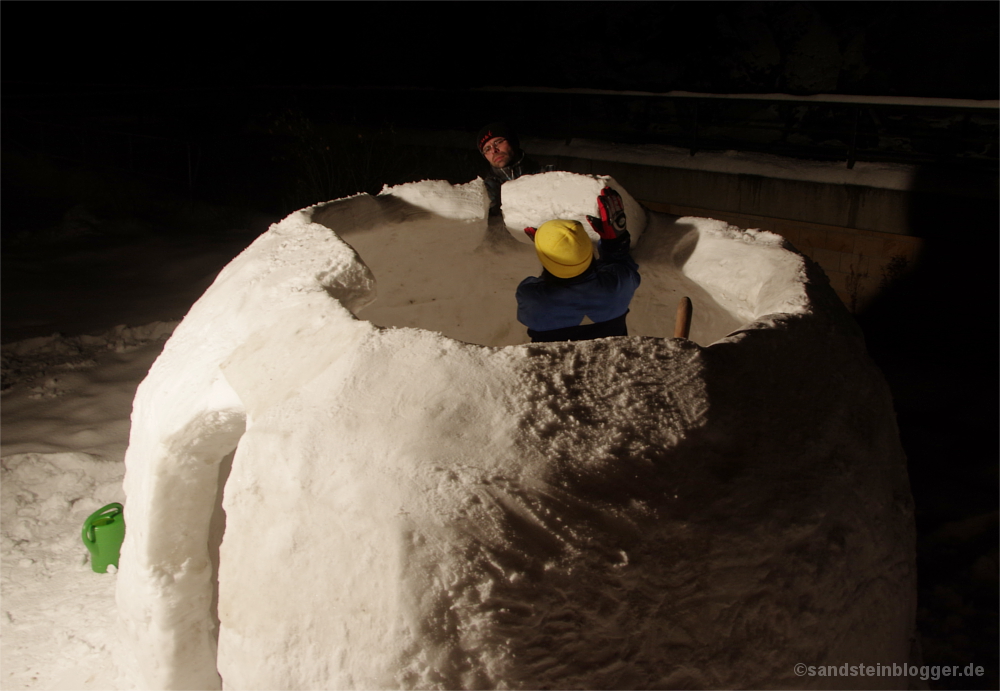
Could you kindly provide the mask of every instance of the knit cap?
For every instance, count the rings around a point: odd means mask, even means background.
[[[539,227],[534,238],[535,249],[544,268],[558,278],[573,278],[587,269],[593,258],[593,245],[582,224],[574,220],[557,219],[546,222]]]
[[[477,133],[477,147],[481,154],[484,145],[491,139],[498,137],[504,137],[511,145],[515,149],[519,148],[519,141],[515,132],[504,123],[496,122],[485,126]]]

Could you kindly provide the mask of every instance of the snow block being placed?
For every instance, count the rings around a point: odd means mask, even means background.
[[[587,221],[587,216],[600,217],[597,199],[604,187],[611,187],[621,194],[626,212],[627,224],[634,246],[642,236],[646,226],[646,211],[625,189],[609,176],[592,176],[559,171],[520,177],[502,185],[502,212],[507,229],[518,241],[531,244],[531,240],[524,232],[525,227],[537,227],[549,220],[558,219],[570,219],[579,221],[595,243],[599,241],[599,237]]]
[[[866,354],[860,331],[817,269],[773,235],[735,229],[707,219],[664,220],[655,214],[637,251],[646,287],[692,295],[714,317],[694,340],[663,338],[644,331],[654,320],[637,318],[638,335],[575,343],[476,345],[425,328],[381,326],[357,317],[374,308],[374,284],[423,286],[424,271],[447,275],[468,262],[478,279],[436,282],[451,293],[412,300],[413,310],[514,292],[507,281],[532,259],[531,247],[497,241],[472,188],[428,181],[306,208],[275,225],[227,267],[179,326],[136,396],[126,478],[128,532],[119,575],[119,610],[142,688],[318,689],[341,688],[823,688],[830,678],[796,676],[795,665],[901,665],[908,662],[915,615],[915,535],[910,492],[888,387]],[[856,677],[834,679],[837,688],[907,687],[905,677]],[[535,199],[558,197],[558,180],[532,175]],[[504,186],[505,215],[542,216],[549,208],[514,208]],[[413,261],[418,247],[433,242],[437,263]],[[637,305],[637,312],[658,310],[654,293]],[[572,217],[593,213],[587,201]]]

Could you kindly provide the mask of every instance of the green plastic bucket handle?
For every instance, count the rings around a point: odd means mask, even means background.
[[[120,555],[120,549],[124,539],[125,531],[123,508],[120,503],[111,503],[94,513],[85,521],[82,532],[83,543],[91,555],[91,566],[93,571],[97,573],[106,573],[109,565],[114,565],[117,569]]]
[[[99,526],[108,525],[114,522],[117,516],[123,513],[123,505],[116,502],[106,505],[89,516],[84,523],[82,530],[82,538],[85,543],[92,545],[96,543],[96,538],[94,534],[94,527]]]

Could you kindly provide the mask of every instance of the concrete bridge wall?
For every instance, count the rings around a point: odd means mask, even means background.
[[[936,228],[925,217],[928,207],[935,210],[935,224],[943,217],[965,219],[964,209],[974,206],[971,216],[982,215],[981,208],[997,206],[998,174],[988,169],[942,170],[912,166],[910,183],[900,185],[897,173],[896,189],[858,184],[846,184],[677,167],[655,160],[655,153],[647,164],[642,149],[624,146],[618,154],[632,157],[632,162],[615,161],[615,151],[595,153],[549,140],[532,140],[523,144],[531,157],[556,169],[587,174],[610,174],[648,208],[672,214],[716,218],[740,227],[764,229],[781,235],[823,268],[838,294],[851,311],[860,312],[884,287],[917,266],[931,234],[946,242],[955,232],[984,232],[982,227],[966,231],[956,227]],[[410,132],[408,139],[427,153],[421,160],[438,175],[460,181],[475,175],[483,164],[465,132]],[[983,241],[996,242],[995,234]]]
[[[582,173],[611,175],[650,209],[678,215],[708,216],[742,227],[764,229],[781,235],[823,268],[841,299],[853,312],[862,309],[878,292],[883,284],[898,277],[918,261],[925,240],[911,233],[912,192],[908,191],[676,168],[559,156],[535,155],[536,159],[559,169]]]

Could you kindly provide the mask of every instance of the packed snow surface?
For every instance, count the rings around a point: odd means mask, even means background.
[[[108,503],[124,501],[122,460],[128,440],[129,416],[137,382],[144,377],[177,323],[158,322],[139,327],[121,326],[94,336],[52,336],[28,339],[3,346],[4,391],[2,401],[3,435],[0,450],[0,524],[2,528],[2,688],[7,689],[91,689],[136,688],[119,674],[119,656],[129,654],[117,637],[114,575],[93,573],[80,531],[86,517]]]
[[[549,172],[504,186],[504,220],[488,221],[485,187],[425,181],[309,207],[276,224],[226,267],[173,333],[135,396],[125,478],[127,535],[116,585],[124,672],[140,688],[594,688],[765,687],[822,685],[828,679],[795,676],[794,664],[905,664],[914,623],[915,575],[912,503],[888,389],[866,354],[860,334],[819,271],[777,236],[696,218],[673,219],[629,205],[642,281],[629,313],[630,336],[577,343],[530,344],[514,316],[516,283],[541,268],[518,226],[596,214],[596,190],[614,180]],[[670,338],[678,297],[691,297],[695,316],[690,340]],[[862,687],[906,686],[904,677],[829,679]]]

